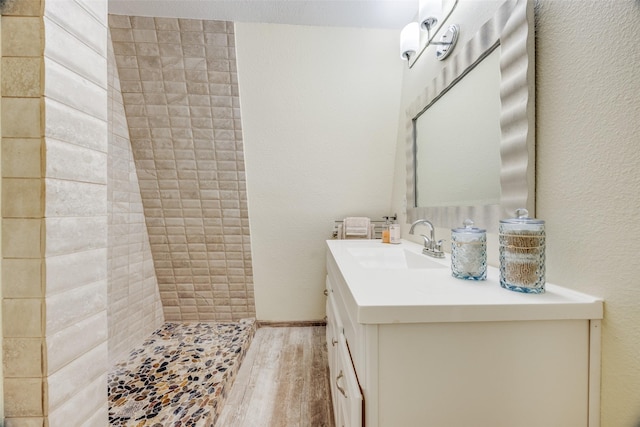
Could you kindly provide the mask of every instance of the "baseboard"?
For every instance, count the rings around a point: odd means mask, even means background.
[[[322,326],[326,326],[326,320],[314,320],[310,321],[257,321],[257,328],[264,327],[303,327]]]

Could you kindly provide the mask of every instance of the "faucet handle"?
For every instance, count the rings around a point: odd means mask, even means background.
[[[424,240],[424,243],[425,247],[429,247],[432,242],[430,238],[426,235],[425,234],[421,234],[421,238],[422,236]]]

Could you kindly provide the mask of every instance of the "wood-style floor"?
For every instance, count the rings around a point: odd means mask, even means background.
[[[334,427],[331,402],[324,326],[306,326],[304,327],[262,327],[258,329],[243,362],[215,427]]]

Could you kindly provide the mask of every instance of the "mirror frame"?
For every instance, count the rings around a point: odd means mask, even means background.
[[[497,232],[499,219],[513,216],[517,208],[527,208],[531,217],[535,215],[535,65],[533,6],[532,0],[507,0],[499,7],[494,15],[454,56],[447,60],[447,64],[438,75],[408,107],[406,125],[407,221],[412,222],[420,218],[428,218],[435,226],[451,228],[460,226],[466,218],[471,218],[478,227],[485,228],[489,232]],[[500,69],[501,73],[500,92],[501,105],[500,118],[501,138],[500,145],[501,167],[500,175],[501,189],[500,204],[472,206],[416,207],[415,170],[415,118],[469,72],[478,63],[500,45]]]

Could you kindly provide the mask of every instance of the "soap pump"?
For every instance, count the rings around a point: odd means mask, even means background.
[[[397,215],[392,216],[392,222],[389,227],[389,243],[394,244],[400,244],[401,242],[401,238],[400,225],[396,222]]]
[[[390,243],[390,217],[388,216],[384,216],[382,217],[385,221],[384,227],[382,231],[382,243]]]

